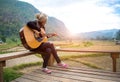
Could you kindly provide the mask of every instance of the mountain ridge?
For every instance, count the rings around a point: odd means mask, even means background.
[[[0,22],[1,20],[0,25],[0,38],[11,38],[9,37],[15,38],[19,38],[19,32],[20,28],[22,28],[28,21],[32,21],[35,20],[35,14],[41,12],[32,5],[26,2],[24,2],[16,0],[0,0]],[[61,36],[66,35],[66,31],[68,34],[68,28],[67,30],[63,22],[59,20],[54,17],[49,17],[48,15],[48,22],[46,26],[47,30],[47,32],[56,32]],[[63,33],[60,32],[62,31]]]
[[[108,40],[115,38],[116,36],[116,34],[120,29],[106,29],[106,30],[92,31],[90,32],[78,33],[76,37],[78,38],[85,39],[110,39]]]
[[[26,2],[24,2],[16,0],[0,0],[0,22],[1,20],[0,25],[0,39],[3,38],[8,38],[12,37],[12,39],[19,38],[19,32],[20,28],[21,28],[29,21],[35,20],[34,14],[35,16],[35,14],[41,12],[32,5]],[[46,29],[47,33],[55,32],[59,34],[58,35],[62,38],[57,39],[59,38],[53,38],[52,40],[56,39],[60,40],[61,39],[69,39],[73,38],[78,39],[110,39],[114,38],[115,35],[116,37],[116,33],[119,29],[113,29],[97,31],[88,32],[82,33],[78,33],[76,37],[74,37],[70,35],[70,31],[66,28],[65,24],[60,20],[54,17],[52,17],[48,16],[48,20],[46,25]]]

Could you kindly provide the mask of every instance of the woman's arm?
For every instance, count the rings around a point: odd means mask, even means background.
[[[48,35],[47,33],[47,38],[53,37],[54,36],[58,36],[57,33],[49,33]]]
[[[36,22],[35,21],[31,21],[27,23],[27,26],[32,29],[40,31],[40,30],[37,26]]]

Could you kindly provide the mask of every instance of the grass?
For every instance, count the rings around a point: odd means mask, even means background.
[[[74,59],[78,58],[91,57],[97,57],[109,55],[110,54],[101,53],[87,54],[82,55],[84,54],[78,54],[74,53],[70,54],[66,52],[63,53],[60,54],[62,55],[59,55],[62,60],[68,60],[78,62],[83,64],[89,67],[97,69],[102,69],[102,68],[96,65],[89,62],[84,61],[80,61],[79,59],[79,61]],[[41,58],[41,55],[37,54],[36,55],[36,56]]]
[[[84,41],[83,43],[84,47],[88,47],[93,45],[93,43],[89,41]]]
[[[73,52],[69,53],[70,52],[58,52],[59,56],[62,60],[68,60],[70,58],[76,58],[89,57],[98,57],[108,55],[110,54],[104,53],[91,53],[87,54],[87,53],[82,54]],[[42,58],[40,54],[36,54],[37,57]]]
[[[78,60],[74,60],[77,58],[91,57],[98,57],[108,55],[110,54],[101,53],[89,54],[83,54],[85,55],[81,54],[76,54],[78,55],[72,54],[68,56],[64,56],[67,54],[63,53],[65,54],[62,54],[61,58],[62,60],[66,60],[75,61],[73,62],[81,63],[89,67],[97,69],[103,69],[97,65],[94,64],[89,62]],[[69,53],[68,52],[68,54],[69,54]]]
[[[24,74],[18,71],[24,69],[25,69],[25,68],[34,66],[43,64],[40,62],[36,62],[34,63],[22,64],[20,65],[7,68],[4,68],[4,79],[5,81],[3,82],[10,82],[15,79],[23,75]]]
[[[7,49],[8,49],[19,46],[18,44],[14,43],[5,43],[1,45],[0,46],[0,54],[9,53],[14,51],[7,51]]]
[[[72,58],[67,59],[69,60],[81,63],[89,67],[97,69],[102,69],[102,68],[96,65],[89,62],[79,60],[79,61]]]
[[[4,44],[0,45],[0,50],[2,50],[9,49],[9,48],[17,46],[16,44],[12,43],[8,44],[10,43],[2,43]]]
[[[4,71],[4,82],[11,82],[12,80],[17,78],[23,75],[22,73],[18,72],[18,71],[11,68],[5,68]]]
[[[23,64],[16,66],[12,67],[12,69],[16,70],[20,70],[25,68],[28,67],[40,65],[43,63],[40,62],[37,62],[33,63]]]
[[[43,57],[39,54],[34,54],[38,57],[41,58]]]
[[[74,53],[70,54],[71,53],[60,53],[62,54],[58,56],[60,56],[62,60],[72,58],[76,58],[89,57],[96,57],[108,55],[110,54],[100,53],[96,53],[92,54],[94,53],[90,54],[80,54],[76,53],[78,54]]]
[[[101,53],[103,54],[98,53],[92,54],[87,54],[71,53],[63,52],[59,52],[60,55],[58,56],[60,56],[62,60],[71,60],[77,62],[79,62],[92,68],[103,69],[101,68],[100,67],[93,64],[89,62],[83,61],[74,60],[73,58],[77,58],[88,57],[95,57],[107,55],[105,54]],[[38,65],[41,65],[41,62],[35,62],[37,63],[22,64],[18,66],[15,66],[11,68],[5,68],[4,71],[4,76],[5,82],[9,82],[21,76],[22,75],[24,74],[18,71],[25,68]],[[111,42],[106,42],[102,41],[104,42],[98,41],[82,41],[78,42],[80,41],[76,42],[70,43],[65,42],[55,43],[56,46],[60,46],[62,48],[84,48],[94,46],[96,45],[98,48],[98,45],[104,45],[102,44],[106,45],[112,45],[113,43],[111,44]],[[1,50],[8,49],[12,47],[18,46],[18,44],[14,43],[9,43],[11,44],[5,43],[7,44],[0,45],[0,53],[7,53],[5,52],[1,52]],[[37,54],[37,56],[41,57],[41,56]]]
[[[14,52],[15,51],[1,51],[0,54],[2,54]]]
[[[60,46],[62,48],[80,48],[89,47],[94,45],[92,41],[75,41],[71,42],[65,41],[63,42],[54,42],[55,46]]]

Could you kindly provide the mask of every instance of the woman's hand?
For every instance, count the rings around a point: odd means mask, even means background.
[[[48,39],[49,38],[53,36],[58,36],[57,33],[49,33],[51,34],[47,34]]]
[[[42,28],[41,27],[41,32],[40,32],[42,36],[45,36],[46,34],[45,30]]]
[[[52,33],[52,36],[58,36],[58,34],[56,33]]]

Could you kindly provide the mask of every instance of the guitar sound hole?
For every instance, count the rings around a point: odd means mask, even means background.
[[[36,40],[40,42],[44,39],[43,38],[37,37]]]
[[[34,36],[37,41],[41,42],[43,39],[43,38],[39,36],[38,38],[38,36],[35,32],[34,35]]]

